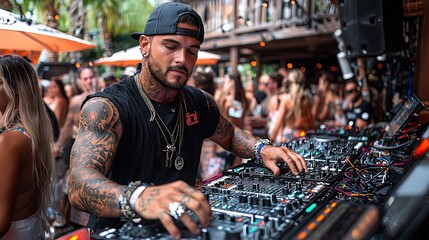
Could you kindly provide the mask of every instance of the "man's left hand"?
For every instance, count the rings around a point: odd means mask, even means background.
[[[267,145],[265,145],[261,150],[260,154],[266,167],[273,171],[274,175],[280,175],[280,169],[276,164],[279,162],[285,162],[289,167],[294,175],[298,175],[301,171],[309,172],[304,158],[300,155],[292,151],[286,147],[278,147]]]

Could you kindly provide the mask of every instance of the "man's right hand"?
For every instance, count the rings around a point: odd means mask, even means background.
[[[195,223],[186,211],[186,209],[191,210],[198,218],[201,225],[205,227],[209,225],[212,215],[210,206],[205,196],[200,192],[182,181],[177,181],[175,182],[158,186],[148,186],[138,198],[135,205],[136,212],[142,217],[149,220],[159,219],[171,236],[175,238],[180,238],[181,232],[175,224],[173,218],[170,214],[169,205],[174,203],[181,206],[185,207],[185,212],[180,216],[180,220],[192,233],[197,235],[200,234],[200,230],[196,222]]]

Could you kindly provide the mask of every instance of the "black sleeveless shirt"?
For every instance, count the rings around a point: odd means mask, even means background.
[[[166,142],[155,121],[150,122],[150,113],[147,106],[140,94],[133,77],[126,77],[121,81],[108,87],[102,92],[96,93],[87,97],[83,104],[89,99],[95,97],[103,97],[108,99],[115,105],[119,112],[123,131],[114,160],[107,177],[121,185],[126,185],[131,182],[139,180],[143,182],[158,185],[180,180],[184,181],[190,185],[194,185],[199,164],[203,140],[213,135],[219,121],[220,114],[217,108],[212,105],[207,94],[194,87],[186,85],[183,89],[185,99],[184,120],[184,131],[180,155],[184,160],[184,167],[180,170],[176,169],[174,163],[177,154],[173,155],[171,168],[165,167],[166,159]],[[172,132],[179,112],[179,100],[174,104],[160,104],[152,101],[157,112]],[[118,219],[107,219],[91,215],[88,227],[97,228],[112,227]]]

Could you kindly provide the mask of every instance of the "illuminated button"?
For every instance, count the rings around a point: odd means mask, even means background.
[[[297,239],[300,240],[305,239],[307,237],[307,233],[303,231],[301,232],[297,235]]]
[[[316,225],[317,224],[313,222],[311,223],[307,226],[307,230],[313,231],[311,230],[315,229]]]
[[[330,205],[331,208],[333,208],[337,206],[337,203],[336,202],[332,202]]]
[[[320,222],[324,220],[324,215],[319,215],[316,219],[317,222]]]
[[[331,212],[331,208],[326,208],[324,211],[325,214],[327,214]]]
[[[307,207],[305,211],[308,213],[312,212],[317,206],[316,202],[315,204],[314,202],[313,204],[308,207]]]

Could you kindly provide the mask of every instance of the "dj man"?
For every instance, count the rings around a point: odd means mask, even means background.
[[[344,92],[345,90],[345,115],[349,126],[361,128],[365,128],[371,123],[374,109],[372,105],[368,102],[363,99],[360,88],[357,82],[353,80],[349,80],[345,85]]]
[[[76,207],[91,214],[88,227],[95,229],[107,227],[118,227],[120,217],[130,218],[137,216],[147,220],[159,220],[173,237],[180,238],[180,232],[173,219],[180,220],[193,234],[199,234],[200,229],[188,214],[187,209],[195,213],[201,225],[207,226],[211,219],[211,208],[204,195],[193,188],[198,168],[202,143],[205,138],[209,138],[236,155],[245,158],[261,157],[266,167],[279,175],[280,169],[276,166],[276,162],[285,162],[294,174],[307,170],[304,158],[285,147],[274,147],[266,140],[256,138],[234,126],[221,115],[213,98],[206,93],[186,84],[193,70],[204,35],[203,23],[200,16],[189,6],[181,3],[167,2],[159,6],[151,13],[143,33],[133,33],[131,38],[138,39],[142,56],[142,68],[140,73],[131,77],[125,77],[122,81],[107,88],[102,92],[91,95],[85,100],[81,109],[79,132],[72,150],[69,186],[69,197],[72,204]]]

